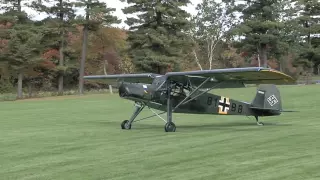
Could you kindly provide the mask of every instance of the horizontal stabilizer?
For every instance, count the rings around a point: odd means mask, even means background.
[[[254,107],[250,107],[250,109],[258,110],[262,110],[269,111],[275,110],[276,109],[268,108]],[[287,110],[279,110],[279,112],[299,112],[301,111]]]
[[[301,111],[288,110],[281,110],[281,112],[299,112]]]
[[[270,108],[256,107],[250,107],[250,109],[264,110],[278,110],[276,109]],[[280,111],[282,112],[281,109]]]

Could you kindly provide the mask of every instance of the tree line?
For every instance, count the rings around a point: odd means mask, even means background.
[[[120,19],[112,14],[116,9],[108,7],[106,3],[97,0],[4,0],[1,5],[0,28],[0,92],[11,92],[16,89],[18,98],[22,98],[23,90],[31,92],[33,88],[45,91],[56,91],[61,95],[65,89],[78,87],[81,95],[85,89],[94,88],[103,88],[105,84],[90,83],[83,80],[83,75],[96,74],[131,73],[150,72],[161,74],[171,71],[202,70],[207,69],[254,66],[269,67],[280,70],[297,78],[302,75],[315,74],[320,74],[320,2],[316,0],[245,0],[240,3],[235,0],[226,0],[219,2],[212,0],[204,0],[196,6],[197,14],[193,16],[182,9],[189,4],[190,0],[159,0],[153,1],[127,0],[128,6],[122,10],[124,14],[129,15],[125,22],[130,29],[115,28],[111,25],[122,23]],[[44,13],[48,16],[42,20],[33,20],[27,13],[23,11],[23,7],[28,7],[40,13]]]

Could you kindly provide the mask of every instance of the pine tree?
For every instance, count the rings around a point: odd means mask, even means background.
[[[79,94],[83,94],[84,79],[83,78],[84,74],[85,62],[87,54],[88,39],[88,35],[89,31],[96,31],[98,30],[100,26],[107,26],[116,23],[120,23],[121,21],[115,16],[111,15],[112,12],[115,11],[115,8],[108,8],[105,3],[101,2],[98,1],[100,0],[78,0],[80,1],[74,3],[77,7],[84,8],[85,10],[85,14],[84,16],[80,16],[78,17],[78,21],[80,21],[83,26],[83,42],[80,66],[79,85]]]
[[[300,49],[300,56],[296,62],[298,64],[303,65],[307,69],[313,68],[318,75],[320,71],[320,2],[317,0],[298,0],[298,5],[301,9],[301,15],[297,18],[300,23],[300,36],[304,39],[304,43]]]
[[[271,56],[277,49],[278,51],[280,30],[284,27],[284,23],[279,21],[280,9],[279,9],[281,0],[246,0],[245,4],[241,4],[236,7],[236,11],[237,11],[243,14],[241,17],[243,21],[234,31],[238,36],[243,36],[244,38],[240,44],[243,50],[249,54],[253,54],[258,53],[260,58],[262,61],[262,67],[268,67],[267,59]]]
[[[39,1],[35,1],[30,4],[30,6],[39,12],[45,12],[50,17],[46,19],[47,23],[47,27],[51,29],[51,31],[56,32],[56,41],[59,45],[58,50],[59,48],[59,62],[57,67],[58,77],[58,92],[60,95],[63,94],[63,79],[65,72],[67,68],[66,66],[65,58],[67,43],[66,38],[67,32],[71,30],[73,21],[74,21],[75,13],[74,9],[72,8],[73,4],[68,0],[41,0]],[[51,5],[50,7],[43,5],[43,1]]]
[[[157,0],[153,1],[145,0],[127,0],[130,6],[122,10],[126,14],[139,14],[134,17],[127,18],[126,22],[130,27],[128,34],[128,41],[130,45],[129,53],[138,71],[145,71],[163,74],[170,67],[174,69],[178,68],[183,52],[183,48],[191,42],[186,35],[190,25],[188,20],[189,14],[180,7],[185,6],[191,1],[187,0]]]
[[[1,9],[5,11],[2,15],[0,19],[2,24],[5,21],[11,22],[14,27],[7,29],[2,32],[7,35],[9,41],[7,46],[1,54],[0,59],[6,62],[12,74],[16,74],[18,79],[17,88],[17,98],[22,98],[22,91],[23,79],[25,70],[37,64],[41,60],[40,56],[41,46],[40,46],[42,38],[41,29],[34,28],[33,23],[29,18],[26,12],[22,11],[23,0],[6,0],[2,2],[5,4]]]

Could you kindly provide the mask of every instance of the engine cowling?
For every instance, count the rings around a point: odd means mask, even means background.
[[[150,89],[148,89],[150,85],[149,84],[133,83],[123,82],[119,87],[119,96],[125,98],[130,98],[130,97],[142,99],[150,99],[151,95],[150,94]]]
[[[119,86],[119,96],[123,98],[129,98],[127,99],[133,98],[137,98],[145,100],[150,100],[156,102],[161,103],[165,102],[166,98],[166,89],[164,84],[165,80],[165,77],[161,76],[157,76],[159,77],[156,77],[152,83],[153,84],[136,83],[126,82],[122,82]]]

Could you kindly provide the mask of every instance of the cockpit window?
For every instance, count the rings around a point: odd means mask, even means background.
[[[191,92],[187,89],[182,87],[176,87],[172,89],[172,91],[171,95],[174,96],[181,96],[185,97],[189,95],[190,93]]]
[[[157,76],[159,77],[156,77],[152,84],[157,86],[157,87],[161,85],[165,80],[166,79],[162,76]]]

